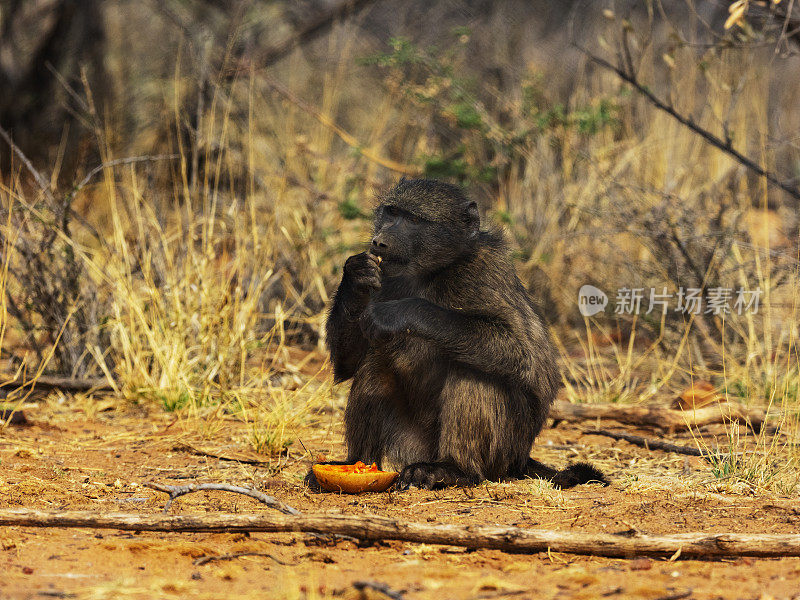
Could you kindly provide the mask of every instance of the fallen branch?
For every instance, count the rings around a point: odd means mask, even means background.
[[[30,379],[26,381],[14,378],[12,375],[7,378],[0,376],[0,388],[22,388],[27,387],[45,389],[59,389],[65,391],[77,392],[90,391],[113,391],[113,388],[105,377],[101,378],[79,379],[64,377],[57,377],[41,375]]]
[[[680,592],[676,592],[669,594],[661,596],[655,598],[655,600],[681,600],[685,598],[689,598],[692,595],[693,591],[692,589],[690,589]]]
[[[698,447],[683,446],[670,443],[655,439],[651,439],[636,435],[617,432],[601,429],[595,430],[588,430],[584,433],[591,435],[599,435],[609,437],[618,440],[623,440],[638,446],[651,450],[660,450],[680,454],[694,456],[709,456],[711,453],[701,451]]]
[[[198,456],[203,456],[217,459],[223,461],[235,462],[257,466],[272,466],[271,461],[245,458],[241,457],[239,458],[201,449],[184,442],[178,442],[172,448],[173,451],[183,451]]]
[[[575,404],[565,401],[556,401],[551,408],[548,416],[557,421],[561,420],[574,422],[595,419],[606,419],[632,425],[649,426],[672,431],[689,429],[706,425],[734,421],[746,424],[756,431],[760,430],[767,416],[765,411],[760,409],[749,409],[735,403],[721,403],[692,410],[684,411],[655,406],[648,406],[605,404]]]
[[[683,533],[679,534],[647,535],[636,532],[627,532],[616,534],[520,528],[511,526],[477,526],[443,525],[409,522],[378,516],[327,514],[288,516],[271,513],[256,514],[148,515],[136,513],[99,513],[88,511],[47,512],[23,509],[1,509],[0,526],[56,527],[110,529],[133,531],[184,532],[304,532],[347,535],[366,541],[393,540],[474,548],[488,548],[520,553],[548,551],[611,557],[660,556],[673,557],[680,548],[680,557],[729,557],[746,556],[769,557],[800,556],[800,534]]]
[[[366,589],[371,589],[380,593],[393,600],[404,600],[404,596],[403,593],[393,589],[386,584],[380,582],[364,580],[365,581],[356,581],[352,584],[355,589],[361,592]]]
[[[283,566],[294,566],[298,563],[287,563],[268,553],[256,552],[242,552],[240,553],[219,555],[215,556],[205,556],[194,560],[192,564],[196,566],[201,566],[214,561],[225,561],[234,560],[243,557],[266,557]]]
[[[177,498],[181,496],[200,491],[206,491],[210,490],[219,491],[224,491],[241,494],[253,498],[266,505],[288,515],[300,515],[299,511],[279,501],[273,497],[252,489],[226,484],[210,483],[190,484],[182,486],[176,486],[153,483],[144,483],[146,487],[169,494],[169,499],[164,507],[163,512],[166,514],[173,501]]]

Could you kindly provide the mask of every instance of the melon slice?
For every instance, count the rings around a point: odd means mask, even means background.
[[[398,476],[398,472],[390,471],[380,471],[374,462],[370,467],[359,461],[353,465],[338,465],[316,464],[311,467],[322,489],[333,492],[355,493],[384,491],[392,485]]]

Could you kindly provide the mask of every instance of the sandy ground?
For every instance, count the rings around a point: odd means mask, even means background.
[[[234,420],[221,421],[204,433],[196,422],[109,401],[106,412],[76,410],[74,406],[49,402],[26,409],[29,426],[7,428],[0,439],[0,507],[154,513],[162,509],[166,496],[141,486],[146,481],[179,484],[191,481],[214,481],[256,486],[304,512],[370,513],[429,523],[499,524],[612,533],[634,528],[647,533],[690,532],[799,532],[800,503],[716,481],[704,461],[647,450],[580,431],[564,424],[544,431],[533,452],[538,459],[561,465],[570,460],[589,459],[600,465],[614,480],[609,488],[589,485],[561,492],[535,480],[485,484],[476,488],[358,495],[310,494],[301,483],[309,463],[300,456],[301,446],[295,442],[287,456],[255,465],[198,454],[193,449],[230,458],[266,460],[247,451]],[[675,560],[638,558],[621,560],[551,553],[519,554],[394,542],[370,544],[304,534],[176,534],[0,527],[0,598],[387,598],[382,592],[357,590],[353,582],[370,581],[384,584],[407,599],[450,598],[548,598],[745,599],[800,598],[800,559]],[[244,496],[215,492],[193,494],[174,501],[172,513],[259,512],[269,509]],[[312,453],[337,458],[343,451],[336,412],[319,416],[301,435],[302,444]]]

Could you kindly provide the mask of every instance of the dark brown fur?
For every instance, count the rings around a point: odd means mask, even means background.
[[[528,294],[517,277],[500,234],[481,229],[477,208],[457,187],[431,180],[403,180],[383,197],[375,215],[375,234],[370,251],[349,258],[327,322],[327,338],[337,382],[353,378],[345,416],[348,462],[389,463],[401,469],[400,486],[439,487],[530,476],[546,477],[565,487],[594,479],[602,481],[602,475],[589,465],[576,465],[559,472],[528,458],[533,442],[543,425],[560,382],[552,341]]]

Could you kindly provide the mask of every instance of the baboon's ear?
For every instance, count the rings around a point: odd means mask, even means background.
[[[466,212],[467,225],[468,233],[470,238],[477,236],[480,230],[480,216],[476,202],[472,201],[467,205]]]

